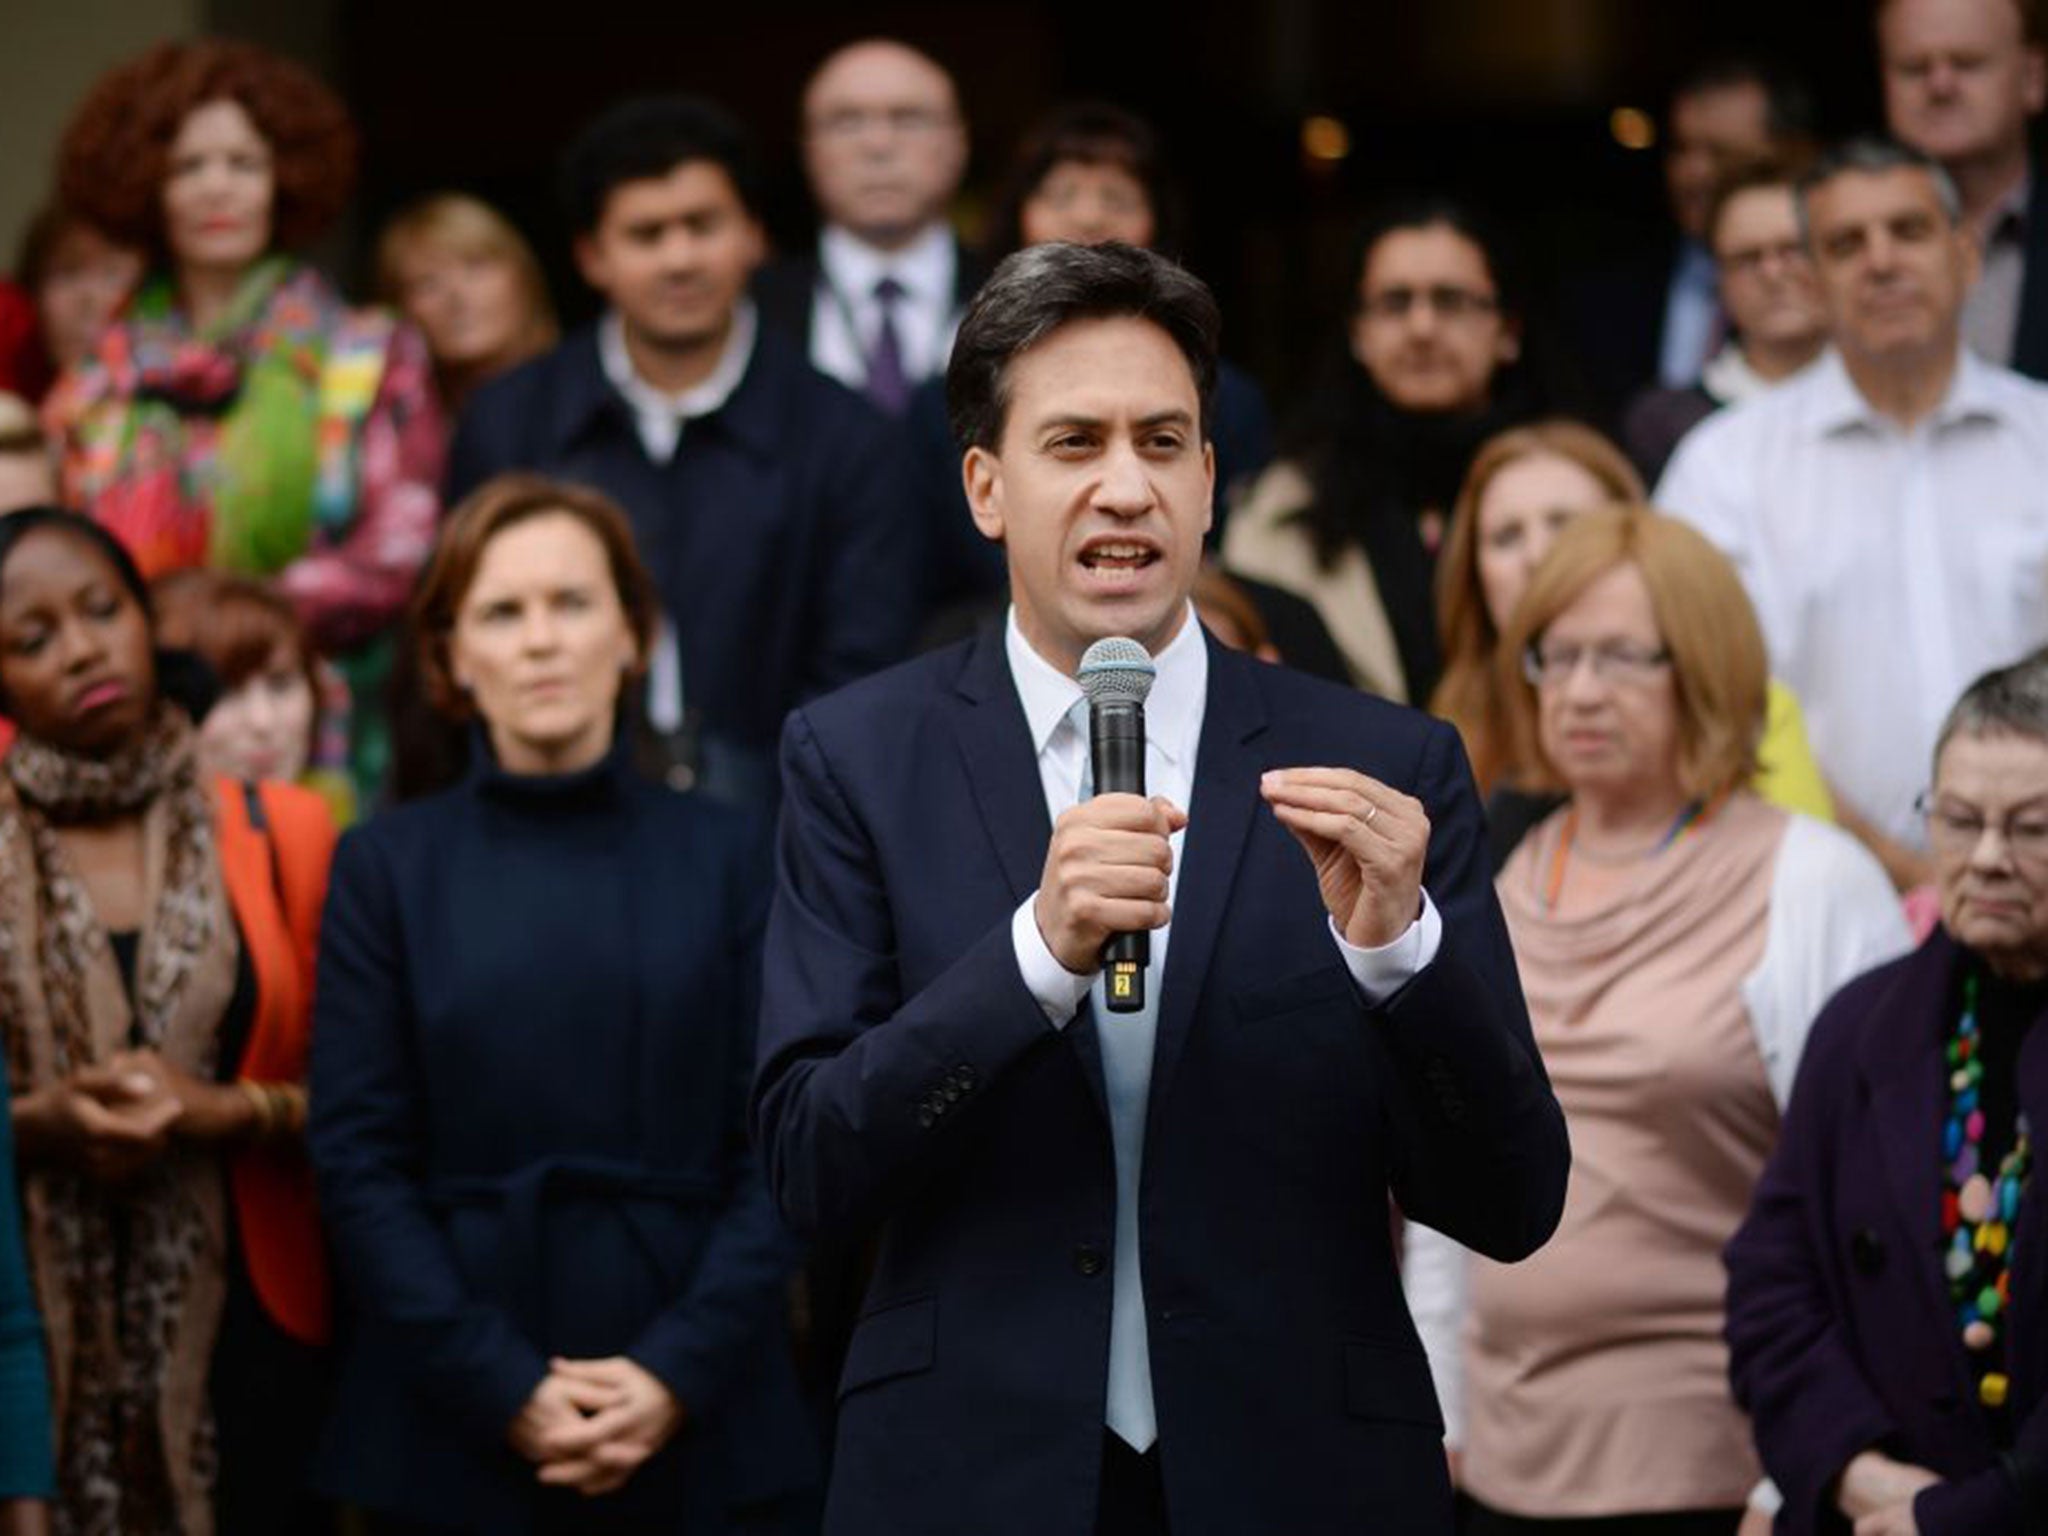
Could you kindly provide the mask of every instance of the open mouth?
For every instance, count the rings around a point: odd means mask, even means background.
[[[1084,569],[1103,575],[1119,575],[1138,572],[1159,562],[1162,557],[1158,549],[1147,543],[1124,540],[1095,540],[1083,546],[1078,558]]]

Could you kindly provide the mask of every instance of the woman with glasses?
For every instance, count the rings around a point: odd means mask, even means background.
[[[1369,219],[1358,243],[1357,286],[1345,342],[1283,455],[1257,481],[1225,531],[1224,558],[1230,569],[1295,591],[1315,604],[1360,687],[1399,701],[1425,701],[1434,687],[1442,664],[1431,595],[1433,572],[1455,500],[1475,451],[1496,432],[1540,414],[1505,245],[1472,210],[1444,197],[1425,197],[1388,203]]]
[[[1497,882],[1537,1040],[1569,1124],[1575,1160],[1562,1224],[1542,1253],[1512,1268],[1445,1251],[1441,1236],[1411,1228],[1410,1295],[1431,1352],[1476,1533],[1509,1532],[1552,1520],[1625,1518],[1665,1536],[1734,1530],[1760,1473],[1726,1382],[1720,1255],[1770,1151],[1809,1020],[1836,986],[1909,942],[1884,872],[1847,834],[1769,806],[1748,789],[1766,714],[1763,641],[1733,568],[1697,532],[1643,508],[1586,512],[1562,530],[1514,615],[1503,661],[1526,669],[1509,699],[1509,731],[1567,799],[1511,857]]]
[[[1941,925],[1916,951],[1846,986],[1816,1020],[1779,1139],[1746,1221],[1727,1250],[1729,1338],[1734,1389],[1753,1426],[1757,1450],[1786,1499],[1780,1529],[1793,1535],[1853,1527],[1865,1536],[2016,1533],[2037,1527],[2048,1504],[2048,1332],[2043,1332],[2043,1217],[2031,1178],[2031,1127],[2048,1124],[2048,1058],[2034,1032],[2048,1004],[2048,655],[2037,655],[1975,681],[1952,709],[1937,739],[1933,787],[1923,801],[1940,902]]]

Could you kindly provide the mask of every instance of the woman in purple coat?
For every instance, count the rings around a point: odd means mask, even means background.
[[[1760,1456],[1785,1497],[1780,1533],[1856,1531],[1857,1536],[1975,1536],[2040,1529],[2048,1515],[2048,1215],[2031,1177],[2031,1127],[2048,1127],[2048,985],[2048,652],[1979,678],[1953,708],[1938,738],[1934,785],[1922,801],[1940,889],[1941,927],[1914,953],[1851,982],[1825,1009],[1812,1030],[1776,1151],[1745,1223],[1729,1247],[1727,1324],[1734,1389],[1752,1420]]]

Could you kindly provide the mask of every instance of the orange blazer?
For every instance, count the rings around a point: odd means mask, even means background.
[[[256,980],[257,1011],[236,1075],[256,1081],[303,1084],[306,1075],[318,929],[337,832],[325,801],[311,790],[276,781],[254,786],[223,778],[216,782],[217,837],[224,882]],[[252,1145],[231,1155],[228,1172],[243,1254],[255,1291],[271,1317],[287,1333],[307,1343],[324,1343],[330,1335],[330,1288],[310,1166],[302,1145]]]

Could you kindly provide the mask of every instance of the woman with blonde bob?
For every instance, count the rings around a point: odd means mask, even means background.
[[[1436,604],[1444,670],[1429,708],[1458,727],[1488,806],[1489,836],[1497,869],[1535,822],[1555,807],[1555,796],[1540,792],[1508,737],[1508,691],[1520,682],[1516,670],[1498,671],[1502,637],[1521,596],[1557,534],[1573,517],[1604,506],[1643,504],[1647,495],[1641,479],[1618,447],[1593,429],[1570,419],[1552,418],[1500,433],[1481,446],[1458,497],[1437,571]],[[1769,685],[1766,724],[1754,788],[1764,798],[1786,809],[1832,821],[1833,806],[1807,740],[1799,705],[1789,690],[1775,680]]]
[[[1535,1521],[1624,1516],[1670,1533],[1734,1532],[1759,1471],[1726,1382],[1720,1251],[1739,1223],[1771,1147],[1810,1019],[1841,982],[1909,945],[1903,918],[1880,866],[1845,833],[1768,805],[1751,790],[1768,691],[1763,640],[1733,567],[1693,529],[1644,508],[1627,505],[1578,515],[1561,531],[1516,608],[1496,659],[1510,753],[1538,786],[1567,797],[1511,857],[1497,883],[1539,1046],[1570,1125],[1575,1160],[1562,1226],[1540,1255],[1510,1269],[1464,1254],[1424,1228],[1411,1229],[1409,1282],[1480,1533],[1517,1531]]]
[[[557,320],[541,268],[529,244],[506,218],[485,202],[463,193],[443,192],[424,196],[387,222],[379,238],[375,265],[380,299],[399,310],[426,337],[444,402],[455,412],[476,385],[552,347],[558,336]]]

